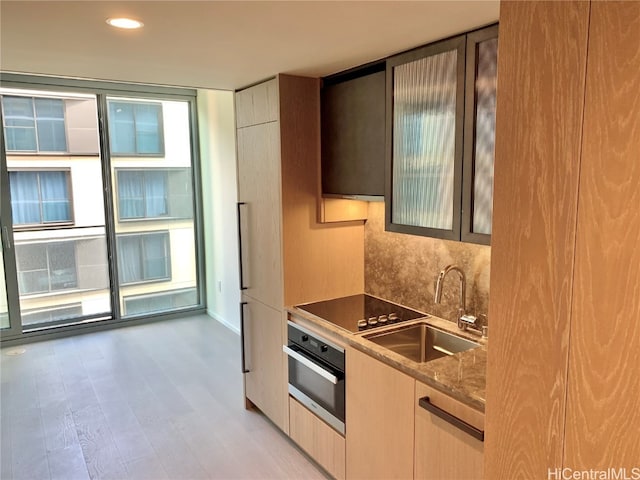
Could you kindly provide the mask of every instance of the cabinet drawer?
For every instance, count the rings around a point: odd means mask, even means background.
[[[292,439],[332,476],[340,480],[345,478],[345,439],[294,399],[290,397],[290,421],[289,432]]]
[[[416,382],[416,410],[421,410],[429,414],[417,404],[420,398],[429,397],[432,404],[465,422],[479,430],[484,430],[484,413],[480,412],[432,387],[420,382]]]
[[[483,459],[484,443],[478,439],[436,415],[422,408],[418,403],[421,398],[428,397],[433,405],[480,431],[484,430],[484,414],[420,382],[416,382],[415,415],[415,447],[414,470],[416,479],[462,480],[483,479]]]

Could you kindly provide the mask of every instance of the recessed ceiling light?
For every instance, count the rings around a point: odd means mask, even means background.
[[[117,28],[128,29],[136,29],[141,28],[145,25],[140,21],[128,18],[110,18],[106,20],[106,23],[112,26]]]

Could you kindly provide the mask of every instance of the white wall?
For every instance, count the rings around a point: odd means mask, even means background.
[[[202,172],[205,253],[207,311],[210,315],[236,331],[240,329],[239,306],[240,301],[236,212],[237,190],[235,135],[235,126],[233,92],[224,91],[198,90],[198,98],[197,102]]]

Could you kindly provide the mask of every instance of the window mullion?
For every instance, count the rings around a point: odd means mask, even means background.
[[[62,120],[64,127],[65,150],[66,154],[70,152],[69,140],[68,136],[67,117],[66,119],[67,113],[67,102],[63,100],[62,107]]]
[[[35,105],[35,99],[31,97],[31,102],[33,117],[34,126],[35,142],[36,146],[35,153],[40,152],[38,125],[36,112]]]
[[[141,181],[142,179],[142,188],[143,212],[144,218],[148,218],[147,199],[147,172],[144,170],[142,170]]]
[[[51,272],[50,258],[49,249],[49,245],[47,244],[45,245],[46,263],[47,272],[48,290],[46,291],[51,292],[52,290],[52,286],[51,281],[52,277]]]
[[[136,110],[136,105],[132,106],[133,128],[134,152],[135,156],[139,154],[137,132]]]
[[[143,281],[147,279],[147,273],[146,264],[147,262],[145,261],[146,257],[145,239],[145,235],[141,235],[139,239],[140,249],[140,258],[141,266],[142,278],[141,280]]]
[[[40,224],[44,224],[45,222],[44,216],[43,199],[42,190],[41,177],[41,173],[37,171],[36,177],[37,181],[37,185],[36,185],[38,193],[38,202],[40,217]]]
[[[172,278],[171,266],[170,261],[171,263],[170,240],[170,231],[167,231],[163,238],[165,274],[167,278]]]

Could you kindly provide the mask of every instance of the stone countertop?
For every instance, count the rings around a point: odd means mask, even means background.
[[[321,318],[294,307],[288,307],[287,312],[309,322],[321,330],[338,337],[345,343],[391,366],[479,411],[484,412],[485,406],[486,362],[487,354],[486,340],[465,332],[460,331],[454,323],[437,317],[431,316],[401,323],[404,326],[424,322],[435,327],[481,344],[479,348],[436,359],[425,363],[419,363],[408,359],[363,337],[364,332],[352,333]],[[375,330],[378,332],[393,330],[399,326],[395,325]]]

